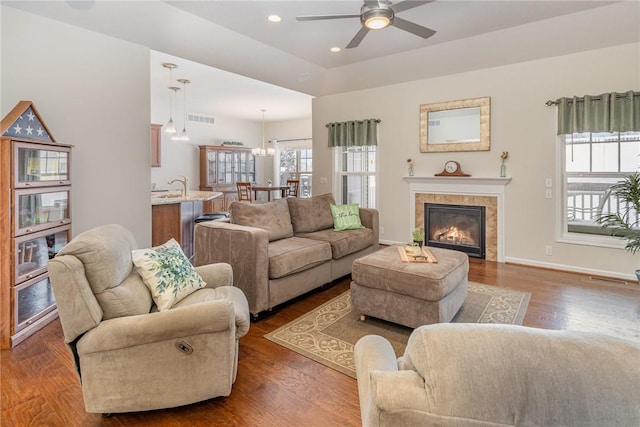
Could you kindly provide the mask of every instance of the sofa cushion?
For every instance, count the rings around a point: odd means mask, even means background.
[[[373,230],[366,228],[354,230],[349,230],[337,231],[333,229],[327,229],[311,233],[303,233],[296,235],[300,237],[328,242],[331,245],[332,259],[339,259],[345,256],[356,252],[373,245]]]
[[[152,297],[160,311],[168,310],[176,303],[197,290],[207,285],[184,254],[179,244],[172,238],[167,243],[153,248],[141,249],[132,251],[132,257],[138,272],[151,291]]]
[[[330,205],[335,203],[334,197],[330,192],[322,195],[316,196],[309,198],[287,198],[294,234],[313,232],[333,227],[334,223]]]
[[[233,202],[230,206],[230,222],[235,224],[254,227],[263,229],[268,232],[269,242],[293,236],[293,229],[288,205],[286,199],[279,199],[272,202],[261,204],[254,204],[239,202]]]
[[[337,205],[331,203],[330,207],[334,223],[334,228],[336,231],[351,230],[364,228],[361,222],[359,212],[359,205],[356,203],[353,204]]]
[[[310,268],[331,259],[331,247],[327,242],[318,240],[308,239],[298,237],[286,238],[270,243],[268,248],[269,264],[269,279],[275,279]]]

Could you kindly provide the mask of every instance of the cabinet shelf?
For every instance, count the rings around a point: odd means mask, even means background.
[[[236,182],[255,182],[255,159],[250,148],[223,146],[199,146],[200,152],[200,191],[216,191],[224,193],[224,197],[205,202],[204,212],[226,211],[231,202],[237,199]]]

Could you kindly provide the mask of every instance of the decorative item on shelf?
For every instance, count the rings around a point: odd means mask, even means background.
[[[164,128],[164,133],[175,134],[177,131],[173,118],[173,106],[174,102],[173,101],[175,97],[175,92],[181,89],[172,85],[172,70],[179,67],[175,64],[171,63],[164,63],[161,65],[169,70],[169,84],[168,89],[172,91],[170,95],[170,118]]]
[[[186,85],[192,82],[191,81],[183,78],[184,79],[177,79],[177,81],[183,84],[183,105],[184,113],[183,130],[178,134],[175,135],[170,139],[178,141],[183,141],[185,142],[190,140],[189,136],[186,129],[187,114],[186,101]]]
[[[421,247],[423,244],[424,238],[424,234],[421,229],[416,227],[412,232],[412,235],[413,243],[416,244]]]
[[[502,161],[501,162],[500,173],[500,177],[506,177],[506,169],[505,160],[508,159],[509,155],[509,154],[507,151],[503,151],[505,152],[502,152],[501,157]]]
[[[625,249],[635,255],[640,249],[640,233],[637,212],[640,212],[640,172],[635,172],[625,176],[621,181],[619,181],[610,188],[612,199],[617,199],[621,207],[621,212],[615,212],[603,213],[596,216],[595,220],[601,227],[610,231],[612,236],[620,237],[627,240]],[[635,274],[640,283],[640,269],[636,269]]]
[[[410,176],[414,176],[414,163],[412,159],[410,158],[406,160],[408,167],[408,175]]]
[[[221,144],[224,146],[243,146],[243,143],[239,141],[225,141]]]
[[[273,182],[270,178],[268,181],[267,179],[267,182],[268,186],[272,186]]]
[[[444,168],[442,172],[435,174],[435,176],[448,176],[465,177],[472,176],[463,172],[460,165],[457,161],[447,161],[444,166]]]
[[[254,156],[265,157],[270,156],[274,156],[275,152],[273,148],[266,149],[265,146],[265,109],[262,109],[262,148],[256,148],[252,149],[252,153]]]

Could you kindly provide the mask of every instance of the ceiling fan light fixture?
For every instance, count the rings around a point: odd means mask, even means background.
[[[331,47],[330,50],[331,52],[336,53],[340,52],[342,50],[341,48],[336,46],[337,47]]]
[[[386,28],[392,24],[393,15],[393,11],[389,9],[373,9],[362,14],[362,22],[365,27],[371,30],[377,30]]]

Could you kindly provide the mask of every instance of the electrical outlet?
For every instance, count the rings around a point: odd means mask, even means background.
[[[551,188],[552,186],[552,179],[550,178],[546,178],[545,181],[545,188]]]
[[[545,247],[545,254],[549,256],[553,255],[553,250],[552,246],[548,245],[546,246]]]
[[[327,184],[328,182],[328,181],[327,177],[320,177],[320,184]]]
[[[545,191],[545,196],[543,196],[547,199],[551,199],[552,197],[552,190],[550,188],[546,188]]]

